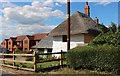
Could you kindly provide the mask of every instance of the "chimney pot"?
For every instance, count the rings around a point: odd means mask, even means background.
[[[99,24],[99,20],[96,16],[94,21],[98,24]]]
[[[88,2],[86,2],[86,4],[84,8],[84,13],[88,15],[89,17],[90,15],[90,8],[88,4]]]
[[[86,5],[88,5],[88,2],[86,2]]]

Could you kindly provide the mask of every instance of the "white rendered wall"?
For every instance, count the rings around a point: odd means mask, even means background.
[[[62,42],[62,36],[55,36],[57,37],[53,37],[53,48],[52,52],[60,52],[62,50],[67,52],[67,42]],[[71,49],[79,45],[83,45],[84,43],[84,35],[83,34],[80,34],[76,35],[72,35],[71,38],[70,47]],[[60,55],[54,55],[58,57]]]

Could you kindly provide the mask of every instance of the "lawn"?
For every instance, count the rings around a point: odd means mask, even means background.
[[[37,67],[38,69],[42,69],[51,67],[58,66],[60,65],[60,61],[53,61],[51,62],[47,62],[41,63],[37,63]],[[21,63],[17,62],[16,64],[15,62],[15,66],[27,68],[33,68],[35,66],[33,64]],[[14,64],[11,62],[5,61],[5,64],[13,66],[12,65]],[[66,64],[66,61],[64,61],[63,64]]]

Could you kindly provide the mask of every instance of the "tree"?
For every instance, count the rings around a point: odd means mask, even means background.
[[[118,31],[117,30],[117,27],[115,23],[111,22],[111,26],[109,27],[109,31],[114,32]]]
[[[116,46],[120,45],[120,32],[112,32],[110,31],[106,33],[102,33],[100,34],[94,39],[89,43],[92,45],[100,45],[107,44]]]
[[[120,23],[118,26],[118,30],[120,33]]]
[[[109,31],[109,29],[102,23],[103,24],[98,24],[98,27],[101,29],[102,33],[105,33]]]

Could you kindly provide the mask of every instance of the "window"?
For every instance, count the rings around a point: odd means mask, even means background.
[[[67,35],[63,35],[62,37],[62,41],[65,42],[67,42]]]
[[[52,53],[52,49],[48,49],[48,53]]]
[[[29,42],[26,40],[23,42],[26,44]]]
[[[27,48],[24,49],[27,50]]]
[[[11,42],[8,43],[11,44]]]
[[[17,42],[17,46],[18,45],[21,43]]]

